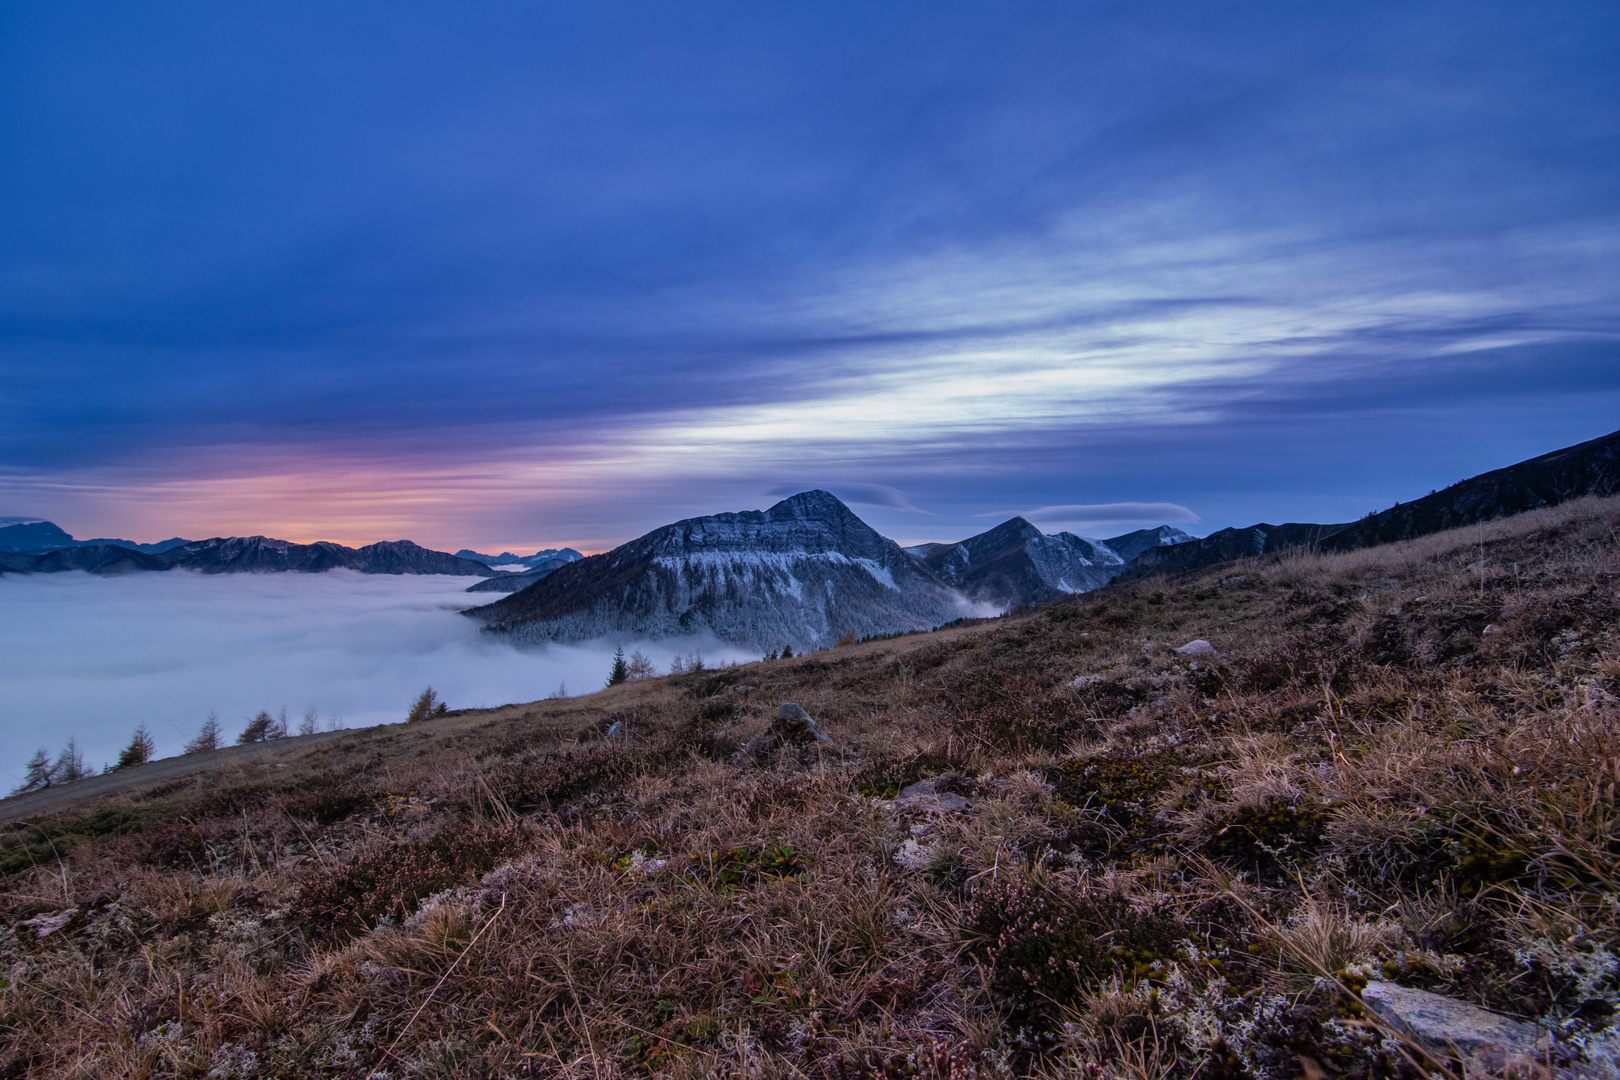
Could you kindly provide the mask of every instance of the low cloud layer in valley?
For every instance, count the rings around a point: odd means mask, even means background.
[[[402,720],[415,696],[430,683],[453,708],[543,699],[565,684],[571,695],[596,690],[606,679],[615,645],[608,643],[518,649],[490,636],[458,612],[480,600],[465,593],[467,578],[351,574],[204,575],[177,571],[104,579],[76,573],[7,577],[0,580],[6,615],[0,630],[0,783],[7,792],[20,781],[26,758],[43,745],[54,754],[73,736],[93,769],[114,760],[139,722],[146,722],[161,757],[176,754],[215,709],[230,741],[256,712],[286,710],[293,726],[313,707],[323,728],[334,722],[350,728]],[[672,658],[699,650],[713,663],[746,655],[710,640],[669,640],[633,644],[666,671]]]

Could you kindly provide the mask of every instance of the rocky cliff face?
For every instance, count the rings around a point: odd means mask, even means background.
[[[837,499],[823,490],[793,496],[767,509],[687,519],[656,530],[613,550],[560,568],[546,578],[502,600],[467,612],[485,621],[489,630],[527,641],[574,641],[602,637],[665,637],[707,632],[725,640],[769,649],[788,643],[797,649],[830,645],[850,631],[858,636],[932,628],[966,614],[969,605],[925,564],[870,528]]]

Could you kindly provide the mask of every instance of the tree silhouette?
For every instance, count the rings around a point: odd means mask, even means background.
[[[633,681],[657,677],[658,673],[657,668],[649,658],[636,649],[629,658],[626,671],[628,679]]]
[[[618,685],[628,680],[629,674],[625,657],[621,646],[616,651],[612,668],[607,681],[608,686]]]
[[[268,738],[272,737],[271,732],[275,722],[267,711],[260,711],[237,738],[237,743],[242,745],[264,741]]]
[[[416,723],[432,717],[445,715],[448,711],[447,705],[439,699],[431,685],[417,698],[406,718],[407,723]]]
[[[151,759],[155,751],[155,745],[143,721],[137,728],[129,745],[121,751],[114,769],[120,769],[144,763]]]
[[[89,775],[89,771],[86,767],[82,753],[77,746],[76,739],[71,736],[53,767],[54,783],[70,783]]]
[[[215,750],[219,745],[221,731],[217,711],[211,711],[196,737],[186,743],[183,749],[184,754],[191,754]]]
[[[54,772],[49,753],[45,748],[41,748],[30,758],[25,767],[25,776],[22,784],[11,793],[16,795],[49,787],[54,782]]]

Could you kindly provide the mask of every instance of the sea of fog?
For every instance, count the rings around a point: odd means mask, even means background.
[[[42,746],[56,755],[71,735],[94,770],[115,759],[139,723],[146,722],[161,756],[175,755],[214,710],[230,742],[256,712],[286,710],[292,728],[313,708],[321,729],[400,722],[417,696],[430,684],[452,708],[491,706],[594,691],[605,684],[616,643],[514,648],[457,612],[498,597],[465,593],[466,577],[365,575],[350,572],[205,575],[179,570],[102,578],[80,572],[0,577],[0,796],[19,784],[26,759]],[[708,638],[623,643],[627,654],[638,647],[665,671],[672,658],[699,650],[711,664],[758,657]]]

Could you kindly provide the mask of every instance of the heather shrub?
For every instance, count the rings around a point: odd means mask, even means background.
[[[1212,856],[1252,870],[1292,869],[1314,857],[1323,843],[1333,807],[1308,797],[1295,801],[1269,796],[1259,802],[1241,805],[1217,822],[1218,830],[1205,846]]]
[[[320,864],[303,876],[292,911],[315,938],[330,938],[363,933],[385,916],[398,920],[409,916],[421,899],[455,885],[466,883],[518,849],[526,834],[518,826],[447,830],[431,838],[395,841],[362,852],[352,859],[337,865]]]
[[[1114,974],[1131,981],[1149,978],[1175,954],[1176,944],[1189,932],[1165,907],[1138,908],[1122,893],[1091,889],[1059,878],[1043,885],[1023,879],[976,890],[971,900],[969,928],[993,973],[995,986],[1023,1016],[1055,1020],[1067,1008],[1077,1008],[1081,993]]]

